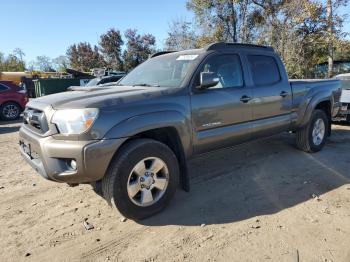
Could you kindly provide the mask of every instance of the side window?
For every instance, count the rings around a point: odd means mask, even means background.
[[[274,58],[269,56],[257,55],[248,55],[248,58],[250,69],[252,73],[252,77],[254,82],[256,86],[270,85],[279,82],[281,79],[279,69],[277,64]]]
[[[213,56],[209,58],[201,68],[200,72],[212,72],[216,73],[219,79],[219,83],[215,86],[210,88],[228,88],[241,87],[243,86],[243,82],[242,69],[239,56],[237,55],[216,55],[218,56]],[[198,85],[199,83],[199,75],[198,77]]]
[[[1,84],[0,85],[0,92],[3,91],[5,91],[9,89],[10,88],[8,88],[5,86]]]

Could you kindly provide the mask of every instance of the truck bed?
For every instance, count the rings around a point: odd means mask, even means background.
[[[328,90],[332,90],[334,91],[339,90],[340,85],[340,81],[336,79],[295,79],[293,80],[289,80],[292,90],[294,95],[298,94],[303,93],[303,95],[307,96],[307,93],[322,89]],[[337,96],[340,96],[340,92],[338,92]],[[339,101],[339,97],[335,100]]]
[[[325,84],[330,83],[337,82],[340,80],[334,79],[290,79],[289,81],[292,85],[296,85],[313,84]]]

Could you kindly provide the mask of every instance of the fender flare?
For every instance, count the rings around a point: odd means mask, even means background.
[[[103,139],[129,138],[146,131],[162,128],[166,128],[170,127],[175,128],[178,135],[181,151],[179,162],[181,172],[180,177],[180,182],[183,189],[188,192],[190,188],[190,185],[187,160],[193,155],[192,136],[190,119],[186,118],[184,115],[177,111],[171,110],[166,111],[161,111],[137,115],[130,118],[126,119],[112,127],[105,135]]]
[[[331,104],[331,111],[334,103],[332,96],[325,92],[320,92],[310,100],[307,97],[305,100],[305,105],[304,107],[305,109],[302,115],[301,120],[300,118],[297,124],[298,127],[302,127],[306,125],[310,120],[313,112],[318,104],[322,103],[323,102],[330,102]]]

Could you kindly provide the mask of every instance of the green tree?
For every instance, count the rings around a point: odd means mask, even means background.
[[[129,29],[125,32],[126,44],[126,49],[123,54],[124,62],[125,66],[124,67],[127,72],[132,69],[147,59],[151,54],[155,52],[155,45],[156,41],[154,36],[150,34],[146,34],[142,35],[138,34],[136,29]]]
[[[327,60],[333,55],[335,43],[345,37],[342,31],[343,18],[337,12],[337,8],[348,1],[333,1],[333,6],[332,23],[329,19],[329,11],[327,7],[327,1],[307,0],[296,0],[285,5],[285,15],[288,19],[288,27],[285,28],[283,33],[284,37],[279,37],[279,39],[287,39],[280,43],[277,49],[280,53],[287,67],[288,72],[292,77],[305,78],[314,77],[316,65]],[[332,30],[328,29],[331,22]]]
[[[200,34],[198,42],[200,47],[211,42],[219,41],[234,42],[252,42],[254,32],[253,27],[254,23],[258,21],[258,13],[254,10],[252,0],[187,0],[187,8],[194,12],[197,24],[199,28]]]
[[[18,58],[20,62],[24,64],[24,60],[25,54],[23,50],[19,48],[15,48],[13,52],[14,55]]]
[[[65,72],[68,67],[69,69],[69,61],[67,57],[68,56],[61,55],[53,59],[52,60],[53,68],[57,71],[61,72]]]
[[[55,71],[53,67],[53,64],[51,58],[47,56],[43,55],[42,56],[38,56],[36,57],[35,66],[38,70],[45,72],[51,72]]]
[[[12,72],[24,71],[25,69],[25,63],[23,59],[23,58],[25,55],[23,51],[21,49],[17,48],[13,51],[14,52],[7,56],[4,54],[0,52],[0,71],[14,71]]]
[[[190,22],[185,21],[181,20],[173,20],[169,26],[168,35],[168,36],[165,42],[165,49],[168,50],[183,50],[195,48],[197,43],[197,37],[195,32]]]
[[[4,70],[5,66],[5,57],[3,53],[1,51],[0,54],[0,73],[2,71],[6,71]]]
[[[200,33],[197,42],[197,46],[202,46],[211,42],[220,41],[251,43],[271,45],[281,56],[291,77],[298,78],[313,77],[315,68],[317,64],[331,58],[334,52],[338,55],[337,49],[345,35],[342,29],[344,17],[338,14],[337,9],[342,6],[346,6],[349,0],[296,0],[290,1],[282,0],[187,0],[187,7],[195,13],[197,29]]]
[[[104,56],[105,59],[108,66],[117,70],[123,70],[122,51],[122,47],[124,43],[121,34],[119,30],[116,30],[112,28],[105,33],[100,36],[100,41],[99,43],[101,51]]]
[[[67,50],[67,57],[69,61],[70,66],[75,69],[77,70],[84,71],[88,71],[94,68],[102,67],[106,66],[106,64],[104,60],[102,55],[100,54],[97,46],[92,47],[90,43],[84,42],[79,42],[81,43],[71,45]]]

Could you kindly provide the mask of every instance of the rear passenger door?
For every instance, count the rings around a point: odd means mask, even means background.
[[[249,69],[252,87],[252,108],[253,112],[252,131],[252,136],[255,137],[269,136],[279,132],[288,130],[291,123],[292,93],[290,85],[285,72],[284,67],[280,59],[273,54],[269,55],[264,53],[265,54],[250,54],[246,55],[247,62]]]

